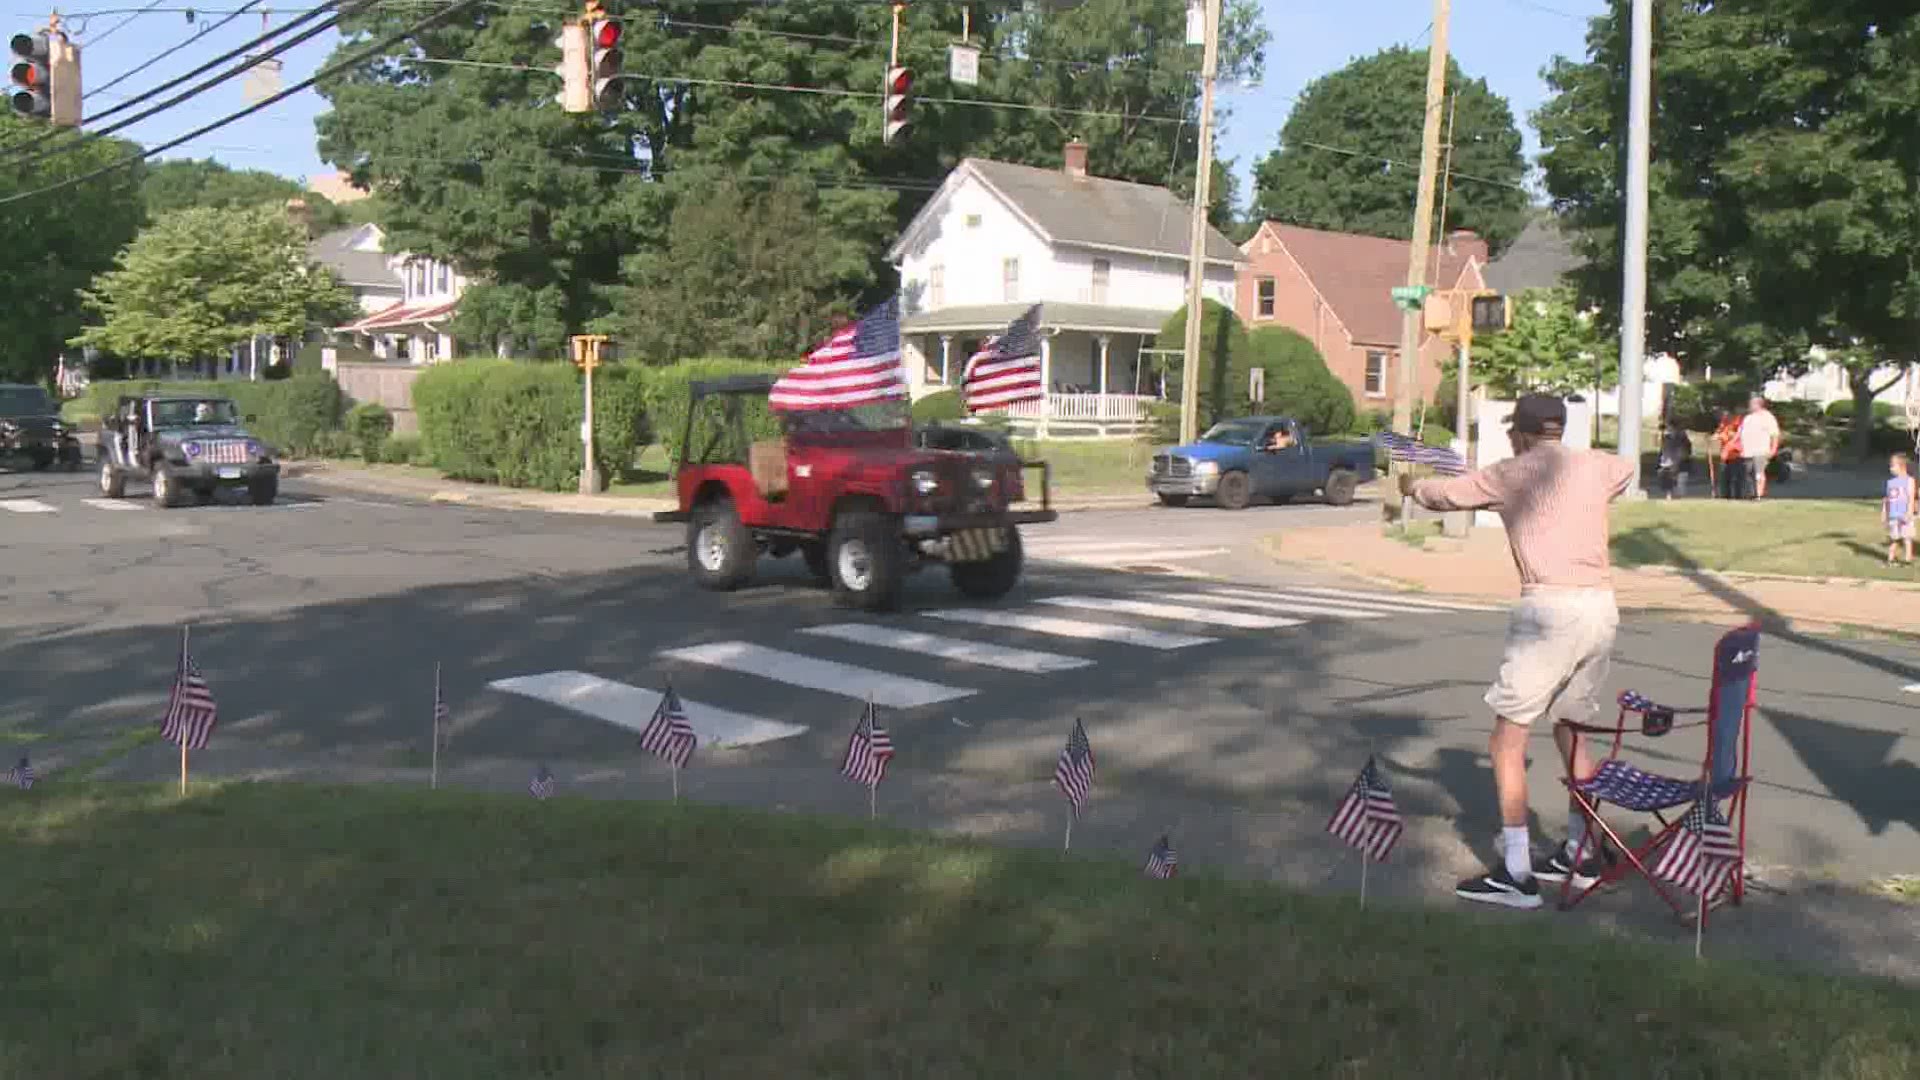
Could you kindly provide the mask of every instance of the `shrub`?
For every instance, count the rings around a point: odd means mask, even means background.
[[[491,360],[466,360],[429,367],[412,385],[412,398],[419,421],[422,444],[430,460],[451,478],[564,492],[577,482],[581,465],[579,430],[584,406],[580,373],[569,365]]]
[[[130,380],[95,382],[65,411],[79,419],[95,419],[112,410],[120,395],[168,394],[224,396],[235,401],[250,431],[284,455],[299,456],[314,454],[324,433],[339,429],[344,401],[338,385],[328,373],[300,373],[290,378],[268,382],[237,380],[195,381]]]
[[[1231,310],[1213,300],[1206,300],[1203,305],[1199,367],[1199,428],[1203,431],[1221,420],[1248,414],[1248,372],[1252,365],[1252,352],[1247,331]],[[1183,345],[1187,313],[1184,307],[1165,320],[1157,340],[1170,346]]]
[[[1854,402],[1850,399],[1842,399],[1828,405],[1824,413],[1828,419],[1844,423],[1850,423],[1855,413]],[[1871,404],[1875,424],[1891,424],[1898,411],[1891,403],[1876,401]],[[1770,403],[1770,408],[1777,413],[1785,403]]]
[[[950,422],[965,418],[964,402],[958,390],[942,390],[924,396],[912,404],[912,419],[919,424]]]
[[[594,417],[595,457],[603,474],[611,478],[632,479],[639,449],[650,441],[645,396],[648,370],[637,366],[622,364],[600,366],[594,373]]]
[[[326,458],[343,459],[350,457],[354,453],[355,447],[353,440],[345,431],[334,430],[321,433],[311,450],[313,456]]]
[[[375,403],[361,403],[352,407],[347,414],[345,428],[360,456],[369,463],[376,463],[383,460],[383,448],[393,429],[393,420],[389,411],[382,405]]]
[[[393,464],[421,464],[426,462],[421,440],[416,436],[394,436],[385,440],[381,453],[382,461]]]
[[[791,364],[715,358],[685,360],[670,366],[651,369],[645,379],[644,396],[647,421],[656,441],[666,449],[671,462],[679,464],[684,451],[681,442],[686,429],[690,384],[695,381],[750,374],[777,374],[789,368]],[[781,430],[778,421],[767,408],[765,398],[749,400],[744,414],[748,439],[776,438]],[[718,407],[713,398],[702,404],[703,421],[707,411]],[[744,447],[730,449],[744,453]]]
[[[1350,390],[1330,372],[1321,353],[1310,339],[1286,326],[1261,327],[1248,335],[1249,365],[1264,370],[1266,398],[1273,410],[1305,423],[1311,433],[1331,434],[1347,432],[1354,424],[1355,405]]]

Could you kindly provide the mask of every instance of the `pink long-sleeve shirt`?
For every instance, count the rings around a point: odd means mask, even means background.
[[[1547,443],[1488,467],[1455,477],[1422,480],[1414,488],[1412,498],[1431,510],[1496,510],[1501,516],[1523,587],[1611,588],[1608,515],[1611,502],[1625,492],[1637,473],[1633,463],[1613,454]]]

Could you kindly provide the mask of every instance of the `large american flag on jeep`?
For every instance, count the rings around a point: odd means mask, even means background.
[[[770,391],[769,406],[775,410],[845,409],[908,397],[907,377],[902,360],[897,300],[890,300],[862,316],[856,323],[843,327],[809,352],[802,364],[780,377]]]

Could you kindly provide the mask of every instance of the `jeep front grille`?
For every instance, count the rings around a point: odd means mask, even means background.
[[[1152,470],[1155,475],[1179,478],[1189,477],[1192,472],[1192,465],[1189,458],[1162,454],[1153,456]]]
[[[217,440],[203,443],[200,456],[202,460],[214,464],[246,464],[250,461],[245,442],[233,440]]]

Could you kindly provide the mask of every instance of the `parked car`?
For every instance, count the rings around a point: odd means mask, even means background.
[[[1146,482],[1149,489],[1167,506],[1184,506],[1194,497],[1212,498],[1221,508],[1239,510],[1261,497],[1280,504],[1299,496],[1319,493],[1331,505],[1344,506],[1353,503],[1357,487],[1375,477],[1375,455],[1371,445],[1313,444],[1305,426],[1286,416],[1256,416],[1233,419],[1212,426],[1196,443],[1164,449],[1153,456]]]
[[[270,505],[277,496],[280,467],[271,448],[245,430],[234,402],[224,397],[165,395],[144,397],[121,396],[113,412],[103,418],[98,447],[100,491],[108,498],[121,498],[128,478],[150,481],[154,503],[163,507],[178,506],[189,491],[201,502],[211,501],[220,488],[243,488],[254,505]]]
[[[0,458],[26,458],[35,470],[45,470],[57,462],[71,470],[78,470],[85,461],[75,430],[61,419],[59,405],[43,387],[27,384],[0,383]]]

